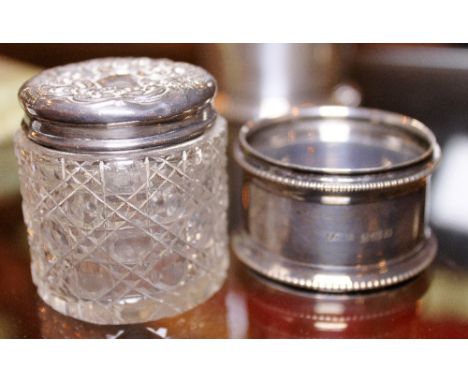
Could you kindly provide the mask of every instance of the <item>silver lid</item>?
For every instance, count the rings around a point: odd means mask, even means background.
[[[103,58],[74,63],[46,70],[26,82],[19,91],[19,98],[26,115],[23,125],[30,139],[46,146],[69,150],[120,150],[172,144],[199,135],[212,124],[216,115],[212,107],[212,100],[216,91],[216,84],[214,78],[202,68],[185,63],[175,62],[165,59],[135,58]]]

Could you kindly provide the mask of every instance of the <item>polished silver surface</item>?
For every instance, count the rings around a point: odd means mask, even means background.
[[[29,138],[42,145],[72,151],[85,150],[96,151],[119,150],[161,146],[177,143],[198,136],[213,125],[216,116],[211,103],[217,89],[214,78],[203,69],[186,63],[176,62],[165,59],[135,58],[106,58],[90,60],[49,69],[44,71],[24,84],[19,91],[19,98],[26,115],[23,126]]]
[[[334,91],[342,84],[353,49],[349,44],[277,44],[223,44],[207,47],[204,65],[215,75],[219,82],[222,99],[220,103],[221,111],[229,121],[243,124],[247,119],[276,116],[286,113],[292,105],[330,102],[335,98]]]
[[[241,202],[242,170],[234,161],[233,148],[240,128],[247,120],[260,118],[271,117],[287,114],[295,106],[302,105],[335,104],[351,106],[360,105],[361,93],[354,84],[347,82],[347,72],[354,50],[352,44],[279,44],[219,44],[206,46],[200,58],[206,68],[217,77],[220,89],[216,102],[217,107],[221,114],[227,118],[229,125],[228,157],[230,193],[229,219],[231,232],[240,224],[242,212],[240,208]]]
[[[250,122],[243,126],[239,135],[239,143],[234,154],[239,164],[247,171],[269,181],[301,189],[329,190],[341,192],[390,188],[400,185],[413,183],[431,174],[440,157],[440,150],[433,133],[419,121],[399,114],[370,109],[338,106],[320,106],[309,108],[294,108],[288,116]]]
[[[331,106],[295,109],[288,116],[249,123],[241,129],[235,153],[236,159],[246,173],[242,194],[244,217],[243,227],[234,236],[234,247],[241,260],[257,271],[277,280],[307,288],[331,291],[345,291],[369,289],[390,285],[412,277],[424,269],[435,256],[436,243],[426,223],[426,195],[429,178],[440,158],[440,149],[432,133],[420,122],[405,116],[377,110]]]

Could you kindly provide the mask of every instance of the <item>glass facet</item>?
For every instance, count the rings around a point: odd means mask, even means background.
[[[218,117],[215,126],[197,138],[171,147],[110,153],[83,154],[53,150],[34,143],[20,130],[16,137],[16,152],[19,163],[23,209],[31,251],[33,279],[42,298],[59,312],[93,323],[117,324],[148,321],[181,313],[206,300],[220,288],[225,278],[228,261],[226,222],[227,195],[225,146],[226,142],[225,120]]]

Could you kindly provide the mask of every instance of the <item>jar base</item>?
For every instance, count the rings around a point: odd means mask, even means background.
[[[174,293],[162,295],[157,297],[142,296],[128,297],[124,300],[104,302],[100,301],[83,301],[70,300],[51,291],[44,287],[38,286],[37,292],[44,302],[52,308],[60,313],[73,318],[95,324],[106,325],[114,325],[133,324],[157,320],[181,314],[204,302],[221,289],[226,278],[226,271],[204,275],[197,280],[180,287]]]
[[[243,263],[255,271],[271,279],[302,288],[325,292],[340,293],[369,290],[390,286],[407,280],[420,273],[430,265],[436,255],[437,247],[437,241],[432,232],[428,232],[425,239],[413,249],[407,253],[402,254],[388,262],[386,271],[382,271],[377,264],[364,267],[354,266],[337,266],[329,267],[295,262],[268,251],[252,241],[248,234],[241,230],[233,235],[232,245],[234,253]]]

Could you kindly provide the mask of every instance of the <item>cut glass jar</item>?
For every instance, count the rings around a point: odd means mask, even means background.
[[[181,313],[206,300],[222,286],[228,265],[226,221],[227,193],[225,164],[226,126],[224,119],[216,114],[211,104],[216,88],[214,79],[204,70],[189,64],[145,58],[107,58],[87,61],[46,70],[23,85],[19,97],[26,114],[16,138],[16,151],[19,167],[24,216],[28,231],[33,279],[43,300],[59,312],[82,320],[100,324],[122,324],[148,321]]]

